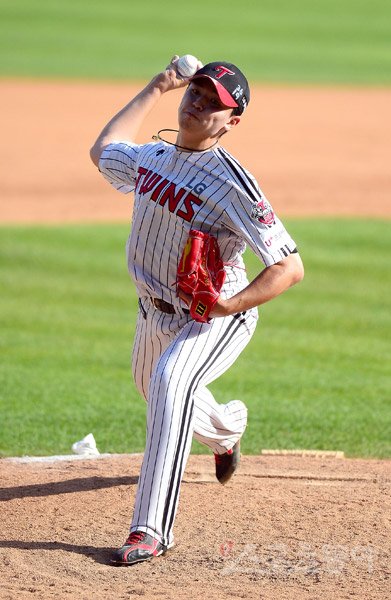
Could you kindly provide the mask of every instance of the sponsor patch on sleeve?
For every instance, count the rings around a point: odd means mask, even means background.
[[[272,208],[269,202],[264,198],[256,204],[254,204],[252,209],[251,216],[253,219],[258,221],[266,225],[270,225],[274,224],[275,220],[275,216]]]

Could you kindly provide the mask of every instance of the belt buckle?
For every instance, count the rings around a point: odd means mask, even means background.
[[[162,312],[166,313],[167,314],[175,314],[175,310],[173,306],[167,302],[161,299],[157,298],[153,298],[153,303],[155,307],[156,308]]]
[[[177,311],[173,305],[159,298],[152,298],[152,302],[156,309],[157,309],[166,314],[177,314]],[[184,308],[180,308],[179,311],[183,311],[182,312],[187,315],[191,313],[190,312],[189,309]]]

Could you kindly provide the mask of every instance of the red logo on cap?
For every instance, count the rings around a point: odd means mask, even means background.
[[[219,73],[216,75],[216,79],[220,79],[221,78],[226,74],[231,75],[235,75],[235,73],[223,66],[219,66],[215,67],[215,71],[216,71]]]

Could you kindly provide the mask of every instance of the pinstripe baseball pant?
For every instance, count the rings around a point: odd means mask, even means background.
[[[251,338],[257,322],[257,309],[252,310],[232,316],[214,319],[208,324],[197,323],[186,314],[166,314],[156,309],[149,298],[141,298],[132,358],[133,374],[137,387],[148,403],[146,444],[136,498],[131,530],[145,531],[169,546],[173,540],[172,530],[179,499],[180,485],[190,451],[193,436],[216,453],[223,453],[232,448],[244,431],[247,423],[247,409],[241,401],[234,400],[224,405],[218,404],[206,386],[218,377],[232,365]]]

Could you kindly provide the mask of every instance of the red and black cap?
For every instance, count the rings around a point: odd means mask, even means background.
[[[225,106],[238,109],[237,113],[242,114],[249,103],[250,97],[250,92],[248,82],[245,76],[235,64],[221,61],[209,63],[204,66],[195,73],[190,81],[200,78],[207,78],[213,83],[221,101]]]

